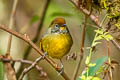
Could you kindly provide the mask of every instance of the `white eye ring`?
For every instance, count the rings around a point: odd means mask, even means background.
[[[56,25],[54,26],[58,28],[60,26],[58,24],[54,24]]]

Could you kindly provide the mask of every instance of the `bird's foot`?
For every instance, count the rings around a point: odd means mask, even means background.
[[[47,56],[47,52],[45,52],[42,57],[44,60],[45,56]]]
[[[64,72],[64,68],[62,67],[61,66],[59,73],[58,71],[58,75],[60,75]]]
[[[61,65],[58,75],[61,75],[64,71],[64,67],[62,61],[63,60],[60,60],[61,64]]]

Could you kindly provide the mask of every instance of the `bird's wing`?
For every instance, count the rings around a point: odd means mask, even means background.
[[[43,37],[47,34],[49,33],[47,32],[44,34],[43,34],[40,40],[40,49],[43,50],[42,47],[42,42],[41,42]]]
[[[40,48],[42,51],[42,45],[40,40]]]

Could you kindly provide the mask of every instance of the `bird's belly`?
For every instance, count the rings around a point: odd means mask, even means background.
[[[54,58],[58,58],[59,59],[63,57],[64,55],[68,53],[72,45],[72,39],[70,35],[66,34],[52,34],[50,35],[46,35],[42,40],[42,47],[43,51],[48,53],[48,55]]]

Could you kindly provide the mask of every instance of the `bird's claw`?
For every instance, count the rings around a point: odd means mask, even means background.
[[[64,67],[62,63],[62,60],[61,63],[61,67],[59,72],[58,75],[61,75],[64,71]]]
[[[58,75],[60,75],[64,72],[64,68],[62,67],[58,73]]]
[[[47,52],[45,52],[42,57],[44,59],[47,54]]]

